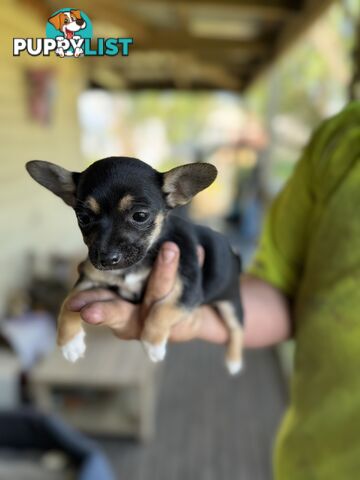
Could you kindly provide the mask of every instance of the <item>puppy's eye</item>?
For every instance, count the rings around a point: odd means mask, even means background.
[[[133,221],[137,223],[144,223],[149,217],[149,213],[147,212],[141,211],[137,211],[139,212],[135,212],[132,216]]]
[[[68,18],[65,18],[64,21],[65,24],[68,24],[69,22]]]

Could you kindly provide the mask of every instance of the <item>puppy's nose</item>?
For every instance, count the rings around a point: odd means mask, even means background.
[[[76,24],[80,26],[83,25],[84,21],[83,19],[78,19],[77,21],[76,19]]]
[[[104,267],[114,266],[115,265],[119,263],[120,259],[120,255],[119,253],[111,252],[110,253],[102,254],[100,254],[100,264]]]

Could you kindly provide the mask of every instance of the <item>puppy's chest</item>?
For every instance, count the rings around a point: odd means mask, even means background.
[[[132,302],[137,303],[141,301],[145,286],[150,273],[150,267],[140,267],[135,270],[126,272],[114,270],[108,271],[103,271],[95,269],[89,261],[86,261],[83,267],[82,272],[81,284],[86,288],[106,287],[116,291],[121,297]]]

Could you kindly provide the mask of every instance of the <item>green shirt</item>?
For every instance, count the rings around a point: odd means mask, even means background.
[[[295,329],[295,367],[292,381],[290,406],[280,429],[275,450],[275,479],[280,480],[354,480],[360,478],[360,102],[353,102],[342,112],[321,125],[305,150],[292,176],[269,210],[260,242],[250,273],[267,281],[281,290],[292,300]]]

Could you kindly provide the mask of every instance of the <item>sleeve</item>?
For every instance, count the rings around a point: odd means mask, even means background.
[[[275,199],[266,216],[257,252],[248,272],[264,280],[277,287],[290,297],[295,295],[304,266],[312,232],[316,229],[316,212],[325,206],[342,181],[349,173],[358,160],[360,152],[360,101],[349,104],[343,111],[323,122],[315,132],[297,165],[293,174],[281,192]]]
[[[314,201],[312,193],[312,185],[310,145],[299,161],[291,177],[282,190],[277,196],[270,207],[266,215],[258,248],[248,272],[253,275],[266,281],[278,288],[290,297],[295,294],[304,262],[308,240]]]

